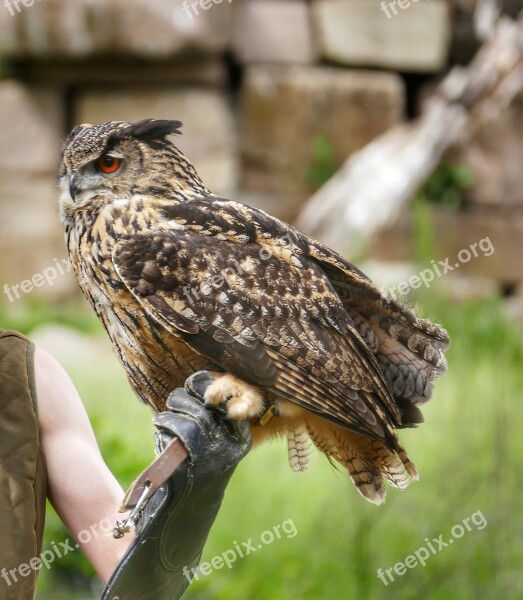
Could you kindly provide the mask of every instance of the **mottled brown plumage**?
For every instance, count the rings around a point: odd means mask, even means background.
[[[417,318],[411,311],[381,294],[363,273],[328,248],[260,210],[214,196],[201,181],[192,166],[166,137],[179,131],[180,122],[147,120],[137,123],[114,122],[76,127],[65,144],[60,172],[60,210],[71,260],[82,288],[106,328],[138,397],[160,411],[169,392],[194,372],[211,364],[224,370],[206,390],[207,403],[224,405],[232,419],[249,418],[255,444],[277,434],[289,438],[289,462],[294,470],[304,470],[308,460],[308,437],[329,459],[345,466],[362,495],[376,504],[384,499],[383,479],[400,489],[418,475],[399,441],[394,429],[416,425],[422,420],[418,405],[431,398],[433,380],[446,370],[447,334],[439,327]]]

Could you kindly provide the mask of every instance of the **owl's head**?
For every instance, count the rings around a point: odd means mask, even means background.
[[[106,122],[98,125],[83,124],[75,127],[64,143],[58,176],[60,192],[60,216],[64,223],[72,223],[79,212],[97,213],[104,205],[119,200],[130,200],[134,197],[156,195],[167,199],[184,200],[204,195],[209,193],[189,161],[166,136],[180,133],[181,121],[147,119],[134,123],[119,121]]]

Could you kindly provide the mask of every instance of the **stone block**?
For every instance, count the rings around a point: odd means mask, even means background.
[[[67,263],[67,254],[65,246],[63,229],[58,219],[56,182],[54,176],[31,177],[27,175],[3,174],[0,178],[0,263],[1,301],[14,305],[18,302],[23,302],[35,297],[55,298],[74,293],[78,287],[75,277]]]
[[[189,0],[185,2],[166,0],[117,0],[113,7],[112,13],[116,29],[116,37],[119,52],[136,56],[155,58],[167,57],[187,52],[206,53],[219,53],[229,47],[232,35],[233,5],[229,2],[210,0]]]
[[[32,6],[18,5],[17,13],[7,23],[4,15],[2,27],[6,34],[6,43],[0,43],[0,50],[4,45],[4,51],[15,56],[42,59],[52,57],[78,59],[102,55],[127,56],[158,60],[188,53],[220,53],[231,45],[233,6],[228,1],[220,5],[214,0],[198,0],[194,2],[173,2],[169,0],[116,0],[109,2],[102,0],[35,0]],[[202,5],[207,6],[213,10],[203,10]]]
[[[15,52],[17,45],[17,41],[16,22],[14,17],[5,7],[1,6],[2,10],[0,10],[0,56],[7,54],[11,54]]]
[[[323,57],[334,62],[348,65],[387,68],[408,72],[438,72],[446,66],[451,34],[451,26],[448,5],[442,0],[355,0],[314,0],[312,8],[321,51]]]
[[[350,154],[366,145],[374,138],[402,120],[404,105],[404,90],[402,80],[394,74],[348,70],[329,67],[283,66],[251,66],[247,70],[241,95],[240,138],[242,169],[242,189],[249,194],[262,194],[268,197],[270,205],[280,207],[276,216],[291,221],[297,214],[301,206],[314,190],[308,182],[308,174],[318,160],[316,146],[319,139],[330,149],[333,168],[339,167]]]
[[[314,39],[309,5],[301,0],[252,0],[242,3],[238,9],[234,24],[234,47],[236,55],[242,63],[273,63],[306,64],[314,63],[317,55]]]
[[[61,96],[57,91],[40,86],[27,86],[15,80],[2,80],[0,84],[0,179],[3,172],[10,173],[16,172],[33,174],[54,173],[58,165],[59,153],[64,133],[63,114],[64,110]]]

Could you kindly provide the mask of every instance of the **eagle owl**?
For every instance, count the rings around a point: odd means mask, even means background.
[[[444,351],[450,342],[444,329],[419,318],[408,309],[382,294],[362,272],[324,245],[261,210],[218,197],[205,187],[191,163],[170,141],[169,135],[179,133],[179,121],[146,120],[135,123],[119,122],[76,126],[64,144],[59,174],[61,219],[65,227],[67,248],[80,286],[104,325],[137,396],[158,411],[163,410],[168,394],[194,372],[210,368],[204,401],[225,411],[232,420],[249,419],[254,445],[278,435],[287,437],[291,469],[302,470],[307,466],[310,441],[334,463],[342,464],[364,498],[379,505],[385,497],[384,481],[401,490],[419,476],[397,437],[395,429],[414,426],[423,420],[418,405],[430,399],[434,380],[446,370]]]

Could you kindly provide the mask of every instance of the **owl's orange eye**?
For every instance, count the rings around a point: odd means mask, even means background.
[[[103,173],[108,174],[116,173],[122,164],[122,160],[109,155],[103,155],[98,159],[96,164],[98,169]]]

